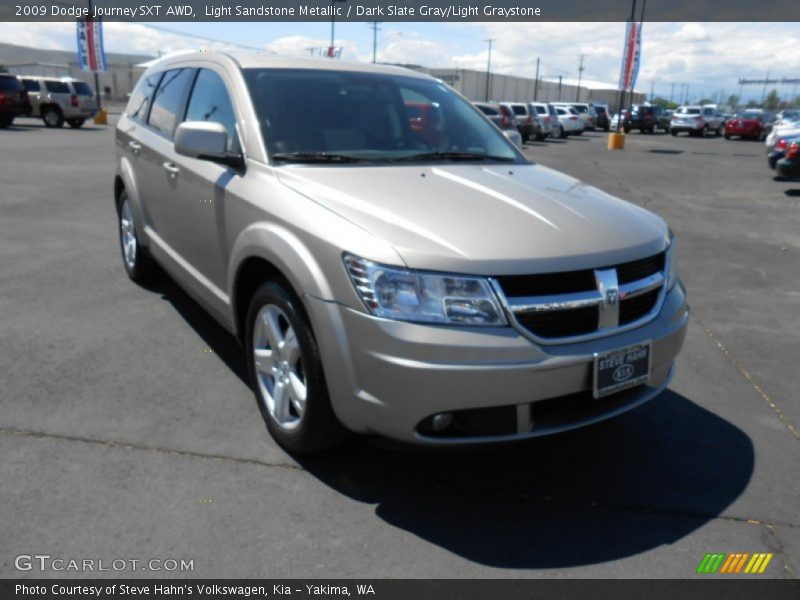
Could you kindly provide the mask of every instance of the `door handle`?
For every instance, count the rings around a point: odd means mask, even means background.
[[[163,168],[170,173],[170,177],[176,177],[181,170],[173,163],[168,161],[162,164]]]
[[[127,146],[131,149],[132,153],[138,155],[142,147],[138,142],[133,141],[129,141]]]

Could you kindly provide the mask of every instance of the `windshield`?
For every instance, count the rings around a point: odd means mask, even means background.
[[[418,156],[422,160],[474,160],[523,162],[524,158],[491,122],[487,121],[478,110],[442,83],[434,80],[385,74],[313,69],[245,69],[244,74],[257,114],[268,153],[272,159],[305,161],[335,157],[340,163],[342,158],[371,162],[411,160]]]

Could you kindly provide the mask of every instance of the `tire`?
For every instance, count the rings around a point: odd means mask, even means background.
[[[699,135],[704,138],[708,136],[709,130],[708,125],[704,125],[703,129],[702,130]]]
[[[624,130],[625,134],[629,134],[631,130],[631,127],[626,125],[623,125],[623,132]]]
[[[295,294],[285,284],[273,279],[260,285],[251,298],[247,315],[245,334],[245,347],[247,366],[257,403],[270,433],[277,443],[287,450],[299,454],[311,454],[339,444],[346,438],[348,433],[335,416],[330,402],[319,349],[303,306]]]
[[[3,116],[5,117],[0,117],[0,128],[7,128],[13,124],[14,118],[15,117],[7,116]]]
[[[130,279],[138,284],[143,284],[153,279],[157,271],[157,265],[145,248],[140,245],[132,214],[132,206],[126,191],[123,189],[118,200],[118,228],[121,253],[124,267]]]
[[[563,126],[559,125],[558,134],[557,139],[565,139],[566,137],[566,133],[564,130]]]
[[[605,126],[604,129],[604,131],[608,133],[609,131],[610,133],[610,126]]]
[[[68,119],[67,122],[71,128],[77,129],[78,128],[82,127],[85,122],[85,119],[80,118],[77,118],[73,119]]]
[[[670,129],[670,134],[674,137],[676,137],[678,133],[676,130],[672,129]]]
[[[64,122],[64,118],[60,108],[53,106],[47,106],[42,112],[42,118],[46,127],[51,128],[59,128],[63,126]]]
[[[537,134],[535,139],[537,140],[535,141],[544,141],[546,137],[544,134]]]
[[[721,125],[716,129],[715,134],[716,137],[720,137],[723,133],[723,128]]]
[[[726,133],[724,136],[724,137],[726,140],[730,140],[732,136],[731,135]]]

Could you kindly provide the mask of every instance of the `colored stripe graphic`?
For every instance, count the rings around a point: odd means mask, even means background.
[[[696,573],[712,574],[717,572],[726,556],[726,553],[707,553],[697,569]]]

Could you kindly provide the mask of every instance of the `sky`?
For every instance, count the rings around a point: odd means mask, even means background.
[[[487,68],[488,39],[493,38],[492,72],[534,77],[537,56],[541,58],[540,76],[577,79],[580,54],[584,56],[583,79],[612,83],[618,80],[625,23],[449,23],[409,23],[380,23],[377,51],[378,62],[410,63],[433,67]],[[770,78],[800,78],[800,23],[648,23],[644,24],[642,61],[637,90],[681,101],[687,85],[689,99],[711,98],[713,94],[740,94],[738,78],[764,78],[769,71]],[[186,48],[237,49],[234,43],[284,55],[310,55],[310,49],[330,45],[331,23],[216,23],[105,23],[105,51],[156,55]],[[49,49],[71,50],[75,47],[74,23],[16,23],[0,22],[0,41]],[[342,60],[368,61],[372,60],[372,31],[368,23],[336,23],[336,45],[343,47]],[[764,86],[744,86],[744,100],[761,100]],[[775,87],[783,99],[800,94],[800,89],[788,85]]]

